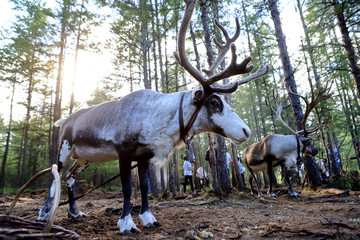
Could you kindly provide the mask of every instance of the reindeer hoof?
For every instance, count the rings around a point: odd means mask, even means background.
[[[121,232],[121,235],[131,235],[140,233],[140,230],[136,228],[132,228],[131,230],[126,230],[123,232]]]
[[[301,196],[300,195],[293,191],[294,192],[290,192],[289,195],[292,197],[297,198],[301,198]]]
[[[128,215],[128,216],[121,218],[118,222],[118,226],[120,230],[120,234],[125,235],[129,235],[137,233],[141,232],[140,231],[136,226],[132,219],[131,215]]]
[[[144,227],[144,228],[151,229],[155,229],[161,225],[157,222],[155,222],[151,224],[150,223],[145,226]]]
[[[74,213],[70,212],[70,210],[68,210],[68,217],[71,218],[75,219],[82,218],[86,217],[86,214],[82,212],[78,211]]]
[[[277,198],[277,195],[272,192],[268,192],[268,196]]]

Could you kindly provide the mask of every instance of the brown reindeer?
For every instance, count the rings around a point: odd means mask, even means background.
[[[316,148],[312,145],[312,141],[317,140],[319,136],[310,134],[315,132],[327,123],[327,120],[312,129],[307,129],[305,123],[312,109],[319,103],[327,98],[331,97],[332,93],[328,94],[327,85],[325,88],[319,91],[316,97],[312,94],[312,101],[309,103],[306,97],[299,96],[306,102],[306,110],[301,124],[303,129],[300,133],[293,130],[282,120],[281,115],[283,108],[282,104],[279,104],[276,111],[271,106],[267,98],[266,100],[266,104],[276,115],[278,119],[293,135],[288,135],[272,134],[267,136],[259,142],[253,144],[245,149],[243,153],[243,159],[245,164],[250,172],[249,179],[252,194],[254,195],[254,190],[252,184],[252,179],[255,178],[259,196],[262,196],[259,184],[255,176],[255,173],[267,170],[270,181],[268,193],[269,196],[276,197],[272,189],[273,180],[271,176],[272,176],[273,167],[281,166],[285,181],[289,188],[289,195],[296,197],[300,197],[292,188],[287,171],[287,167],[298,165],[305,154],[315,156],[318,152]]]

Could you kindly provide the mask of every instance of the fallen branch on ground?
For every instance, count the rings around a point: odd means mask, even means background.
[[[352,230],[356,230],[357,228],[350,226],[347,224],[339,222],[334,222],[327,218],[324,219],[329,223],[322,223],[324,222],[320,221],[323,225],[329,225],[333,226],[339,233],[339,231],[338,227],[341,227],[346,228]]]
[[[263,237],[267,237],[272,234],[278,232],[282,232],[294,234],[298,235],[302,235],[318,237],[327,238],[333,238],[334,236],[334,234],[330,234],[317,232],[313,232],[306,229],[294,229],[277,227],[277,228],[270,230],[263,234]]]
[[[325,198],[337,197],[344,196],[349,196],[350,194],[350,190],[348,190],[344,191],[336,189],[338,191],[334,191],[338,193],[334,194],[330,194],[317,197],[308,197],[307,200],[311,200]],[[333,191],[328,191],[331,189],[327,189],[326,193],[327,192],[331,192]]]

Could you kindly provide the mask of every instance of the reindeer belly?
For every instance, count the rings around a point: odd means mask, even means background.
[[[267,170],[267,165],[265,161],[260,161],[262,162],[259,162],[255,165],[251,165],[251,168],[253,171],[254,172],[264,171]]]
[[[119,158],[118,154],[112,146],[102,146],[98,147],[84,146],[76,146],[75,149],[75,157],[79,159],[84,159],[93,162],[104,162],[116,160]]]

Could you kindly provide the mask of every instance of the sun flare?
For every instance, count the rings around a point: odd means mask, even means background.
[[[91,94],[94,90],[99,82],[100,81],[111,73],[111,69],[112,65],[111,61],[111,57],[92,52],[80,50],[78,53],[74,89],[75,101],[83,103],[89,100]],[[72,84],[74,76],[74,69],[75,59],[74,55],[67,55],[64,67],[63,92],[63,99],[65,103],[71,102],[70,100],[72,89]]]

